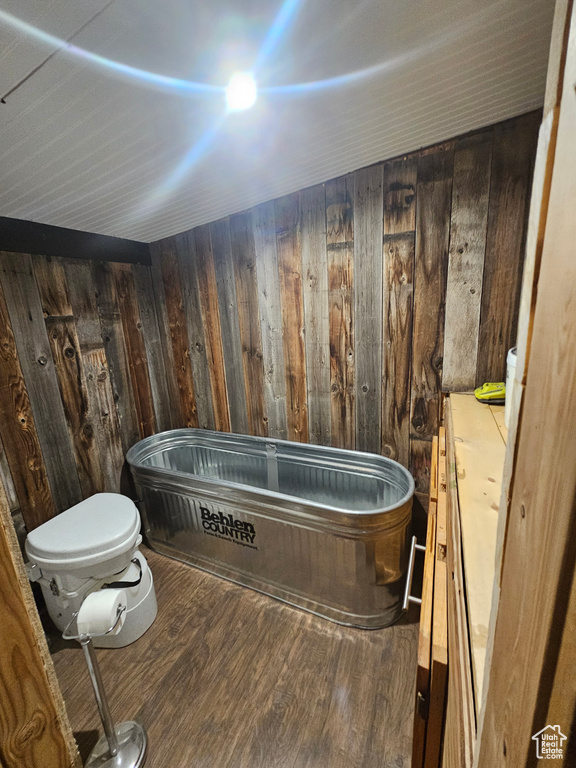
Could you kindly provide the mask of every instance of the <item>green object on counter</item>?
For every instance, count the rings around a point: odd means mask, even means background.
[[[506,387],[504,382],[499,382],[495,383],[485,383],[474,391],[476,399],[481,402],[498,405],[503,405],[505,401]]]

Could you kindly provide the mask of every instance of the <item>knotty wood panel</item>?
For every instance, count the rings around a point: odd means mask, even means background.
[[[101,330],[109,372],[113,388],[113,397],[117,407],[123,451],[126,451],[140,439],[138,420],[130,378],[130,366],[125,343],[117,292],[111,265],[106,263],[93,264],[93,273],[96,285],[96,300],[100,318]]]
[[[301,191],[300,198],[301,222],[300,220],[305,333],[307,394],[308,400],[309,442],[322,445],[331,445],[330,377],[329,323],[328,292],[328,276],[326,242],[326,209],[325,190],[323,184]]]
[[[284,338],[284,355],[286,374],[287,406],[287,435],[289,439],[300,442],[308,442],[308,428],[306,366],[304,336],[304,310],[302,292],[302,265],[300,251],[299,226],[299,204],[298,195],[290,195],[275,202],[275,210],[277,245]]]
[[[492,132],[486,132],[460,140],[455,146],[449,258],[446,297],[446,324],[444,342],[445,350],[442,375],[443,390],[459,391],[475,388],[480,315],[490,182],[490,166],[492,147]]]
[[[19,502],[29,530],[33,529],[53,516],[56,511],[29,398],[18,357],[18,353],[2,288],[0,284],[0,414],[2,426],[2,440],[11,477]]]
[[[258,289],[256,279],[255,261],[256,257],[251,218],[249,214],[240,214],[230,218],[231,247],[238,309],[239,328],[243,359],[243,363],[249,430],[251,434],[267,436],[267,418],[264,410],[262,349],[258,303]]]
[[[453,149],[449,148],[422,156],[418,162],[415,276],[412,369],[411,429],[417,439],[431,439],[438,430],[440,399],[439,394],[443,363],[444,331],[444,313],[451,196]]]
[[[411,159],[384,164],[383,198],[384,202],[383,225],[384,240],[383,247],[383,352],[382,375],[382,453],[408,467],[410,454],[410,416],[413,298],[415,241],[417,160]]]
[[[195,394],[199,427],[209,429],[214,429],[214,415],[212,403],[207,345],[202,320],[202,314],[199,308],[201,303],[200,290],[200,280],[198,274],[198,260],[195,248],[195,243],[191,233],[184,233],[174,238],[180,274],[182,281],[182,290],[187,328],[187,332],[193,375],[195,383]]]
[[[141,265],[133,265],[132,270],[134,278],[143,337],[149,372],[154,411],[158,430],[163,431],[170,428],[171,422],[167,378],[164,367],[163,356],[164,341],[160,334],[158,323],[158,315],[155,301],[150,269]],[[191,350],[195,349],[193,344]]]
[[[19,510],[19,502],[7,458],[5,449],[0,436],[0,481],[4,486],[8,501],[9,508],[11,512],[15,512]],[[0,336],[0,344],[2,344],[2,340]]]
[[[0,277],[26,386],[30,396],[30,402],[39,439],[43,449],[44,461],[56,510],[60,512],[81,500],[81,490],[72,449],[68,437],[66,422],[50,348],[46,332],[38,289],[32,270],[31,257],[26,255],[2,253]]]
[[[120,478],[124,457],[120,427],[120,422],[107,360],[95,292],[95,283],[91,265],[84,262],[74,262],[66,261],[64,265],[69,297],[79,344],[81,373],[78,384],[81,393],[80,400],[86,407],[86,423],[90,424],[95,433],[99,471],[96,476],[99,480],[92,479],[96,491],[118,492],[120,488]],[[61,390],[66,408],[70,407],[66,401],[64,391]]]
[[[198,423],[194,383],[190,358],[189,344],[186,327],[186,321],[181,277],[176,254],[176,245],[173,238],[165,244],[162,255],[161,268],[173,354],[179,399],[178,404],[178,426],[198,427]]]
[[[200,297],[200,304],[196,311],[201,311],[206,340],[214,414],[215,429],[229,432],[231,428],[223,350],[216,277],[210,232],[207,226],[197,227],[194,233],[195,254],[198,261],[198,274]],[[188,309],[193,312],[193,307]]]
[[[130,369],[130,378],[138,421],[139,435],[143,438],[156,432],[156,424],[146,349],[144,341],[134,278],[131,266],[122,264],[114,264],[113,268],[125,342]]]
[[[47,330],[65,410],[70,436],[74,449],[82,492],[84,497],[94,494],[103,484],[99,466],[95,430],[92,423],[94,416],[81,363],[80,347],[75,326],[74,317],[47,317]]]
[[[353,320],[354,292],[354,266],[353,257],[354,217],[353,210],[354,198],[353,175],[330,181],[326,186],[326,206],[327,230],[330,352],[332,444],[338,447],[353,449],[356,441],[355,406],[355,380]]]
[[[499,161],[498,184],[490,191],[493,168],[492,147],[496,133],[520,132],[524,147],[530,145],[539,115],[535,114],[359,171],[196,229],[184,235],[180,262],[191,272],[185,283],[197,282],[198,290],[185,293],[188,327],[204,330],[210,385],[205,371],[202,382],[194,380],[198,397],[212,402],[216,428],[260,433],[260,416],[255,422],[251,412],[264,413],[269,435],[381,452],[411,466],[420,492],[426,493],[429,479],[430,439],[437,430],[440,389],[473,385],[479,360],[480,304],[492,289],[482,290],[486,275],[501,286],[502,280],[484,257],[487,232],[495,243],[500,239],[508,209],[525,204],[528,190],[514,183],[512,170],[522,168],[526,177],[531,173],[525,150],[508,142],[505,151],[519,156]],[[488,322],[509,324],[499,299],[482,317]],[[239,272],[236,253],[253,253],[254,268]],[[520,272],[520,262],[506,256],[508,268]],[[258,322],[262,361],[247,351],[258,348]],[[233,414],[231,426],[226,422],[227,401]],[[482,364],[494,368],[494,358],[485,358]]]
[[[0,764],[5,768],[80,768],[82,764],[72,734],[50,656],[23,563],[13,527],[3,486],[0,483],[0,613],[2,617],[0,624],[0,696],[2,703],[0,714]]]
[[[231,247],[229,221],[224,219],[209,225],[218,296],[221,330],[221,340],[226,373],[226,380],[231,428],[233,432],[244,433],[248,431],[248,414],[244,373],[244,364],[238,312],[238,306]]]
[[[453,146],[447,146],[436,152],[429,152],[418,159],[414,300],[411,391],[411,431],[413,439],[429,441],[438,432],[441,382],[444,348],[444,312],[449,234],[453,155]],[[413,465],[422,458],[423,454],[421,450],[412,456]]]
[[[169,414],[171,427],[180,427],[179,404],[180,400],[176,375],[176,367],[169,329],[169,322],[162,273],[162,249],[166,243],[162,242],[150,244],[150,250],[152,263],[151,268],[151,277],[155,303],[158,317],[160,335],[163,340],[162,347],[162,352],[164,364],[164,372],[168,397]]]
[[[532,114],[524,118],[495,126],[492,159],[490,199],[483,286],[476,381],[477,386],[487,381],[505,381],[507,351],[516,344],[517,322],[524,252],[525,236],[537,132],[540,119]]]
[[[277,254],[274,203],[270,202],[256,207],[252,212],[253,227],[256,255],[256,265],[264,372],[264,398],[270,436],[285,439],[287,434],[286,397],[286,380],[284,372],[284,360],[278,262]]]
[[[355,172],[354,177],[354,331],[356,398],[356,449],[379,453],[381,448],[382,416],[382,308],[383,304],[382,287],[382,262],[383,194],[382,187],[383,179],[382,164]]]

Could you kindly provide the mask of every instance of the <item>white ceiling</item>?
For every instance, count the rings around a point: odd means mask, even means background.
[[[289,0],[111,0],[0,0],[0,94],[7,102],[0,105],[0,215],[149,242],[390,157],[535,109],[542,104],[554,2],[547,0]],[[250,112],[226,114],[222,88],[234,71],[253,68],[263,92]],[[115,68],[113,62],[186,82],[182,89]],[[269,33],[282,8],[287,20],[277,36]],[[190,82],[219,87],[198,93]],[[288,87],[328,80],[316,87]]]

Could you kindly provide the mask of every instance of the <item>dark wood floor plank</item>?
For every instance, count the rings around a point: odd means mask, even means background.
[[[225,768],[392,768],[408,764],[410,754],[417,629],[414,615],[385,630],[367,631],[342,627],[151,552],[146,551],[156,582],[159,612],[155,625],[136,643],[124,649],[97,651],[116,719],[138,718],[147,726],[149,738],[149,764],[159,768],[188,765]],[[97,717],[80,648],[59,646],[54,653],[55,664],[75,731],[85,733],[97,727]],[[85,754],[91,738],[83,738],[82,750]]]

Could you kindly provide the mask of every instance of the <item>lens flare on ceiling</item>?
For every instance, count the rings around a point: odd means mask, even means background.
[[[229,111],[242,111],[250,108],[255,103],[257,96],[257,88],[255,80],[252,74],[247,72],[236,72],[231,78],[226,89],[226,100]]]

